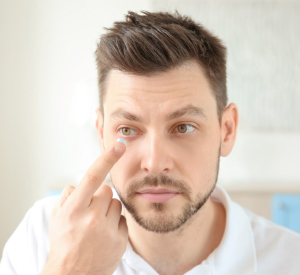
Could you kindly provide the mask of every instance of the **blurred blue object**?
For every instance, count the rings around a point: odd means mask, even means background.
[[[62,190],[48,190],[46,193],[46,197],[55,196],[60,195],[62,192]]]
[[[272,218],[273,222],[286,227],[299,233],[300,233],[300,195],[290,194],[277,194],[272,196]]]

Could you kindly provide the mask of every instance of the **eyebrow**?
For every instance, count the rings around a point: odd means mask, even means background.
[[[197,107],[190,104],[185,107],[182,108],[172,113],[167,117],[168,119],[169,120],[178,118],[185,115],[193,116],[197,116],[205,119],[207,118],[202,108]]]
[[[110,118],[113,119],[123,118],[131,121],[142,122],[142,119],[139,117],[129,112],[124,110],[124,109],[119,108],[110,115]]]
[[[192,116],[196,116],[205,119],[207,118],[202,108],[197,107],[190,104],[185,107],[179,109],[168,115],[166,116],[167,120],[171,120],[176,119],[185,115]],[[140,117],[121,108],[119,108],[110,115],[110,118],[113,119],[123,118],[132,121],[139,122],[143,123],[143,119]]]

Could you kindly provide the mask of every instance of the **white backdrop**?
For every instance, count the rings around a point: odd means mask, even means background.
[[[226,158],[221,159],[219,182],[224,185],[249,184],[262,183],[266,185],[281,184],[300,184],[300,78],[300,53],[298,49],[300,44],[300,1],[296,0],[188,0],[184,1],[176,0],[153,0],[153,10],[173,11],[177,10],[183,14],[189,15],[207,28],[224,41],[228,49],[228,90],[229,102],[235,102],[238,106],[240,114],[240,121],[239,130],[235,147],[232,153]]]
[[[111,26],[113,21],[123,19],[123,15],[130,9],[137,11],[144,10],[175,9],[191,15],[213,31],[224,40],[229,50],[228,76],[229,100],[237,103],[241,113],[241,130],[238,136],[236,145],[231,155],[221,161],[219,181],[225,183],[273,182],[277,180],[289,183],[300,182],[299,161],[300,152],[299,113],[299,56],[295,46],[299,44],[299,20],[296,16],[299,11],[299,4],[295,1],[272,1],[164,1],[146,0],[142,1],[64,0],[42,1],[0,0],[0,184],[0,214],[1,222],[0,249],[16,227],[29,207],[38,199],[43,198],[48,189],[61,188],[69,184],[76,185],[83,174],[100,152],[98,145],[94,124],[96,116],[94,112],[98,105],[96,72],[94,52],[99,37],[104,27]],[[281,43],[278,37],[274,35],[278,32],[288,43]]]
[[[240,129],[244,131],[263,132],[300,132],[300,53],[299,49],[300,41],[300,1],[296,0],[204,0],[188,0],[184,1],[176,0],[153,0],[155,10],[174,10],[174,8],[183,13],[191,16],[206,27],[223,40],[228,48],[228,84],[229,98],[240,106],[241,123]]]
[[[57,186],[61,187],[71,184],[75,185],[80,176],[100,153],[94,129],[95,116],[94,112],[98,105],[96,86],[96,69],[94,57],[97,42],[104,27],[110,26],[114,21],[123,19],[128,10],[151,10],[150,1],[127,0],[123,1],[83,0],[53,0],[49,1],[31,0],[0,0],[0,221],[0,257],[5,242],[19,223],[30,206],[38,199],[44,197],[47,190]]]

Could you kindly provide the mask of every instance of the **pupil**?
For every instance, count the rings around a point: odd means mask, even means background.
[[[128,135],[129,133],[129,128],[123,128],[122,130],[123,134]]]
[[[186,125],[180,125],[179,128],[179,132],[183,133],[186,132]]]

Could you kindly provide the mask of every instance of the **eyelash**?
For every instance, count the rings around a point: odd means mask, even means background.
[[[122,127],[118,129],[118,131],[121,135],[125,137],[129,137],[133,135],[126,135],[122,134],[122,129],[129,129],[134,131],[137,132],[135,129],[128,127]],[[179,126],[186,125],[187,127],[191,126],[190,127],[194,128],[193,131],[189,132],[188,133],[190,133],[194,131],[196,128],[196,127],[190,124],[186,124],[182,123],[183,124],[178,124],[175,128],[176,130]],[[186,132],[182,133],[180,133],[178,130],[177,133],[184,134],[187,134]]]

